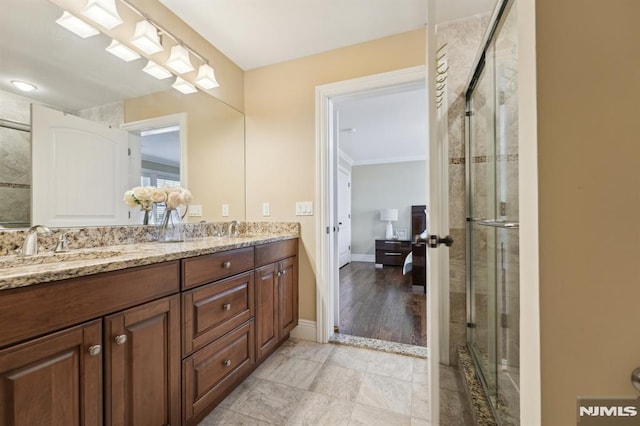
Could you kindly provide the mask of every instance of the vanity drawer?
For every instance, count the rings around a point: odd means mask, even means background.
[[[267,265],[286,258],[296,256],[297,254],[297,239],[286,240],[262,245],[258,245],[255,249],[256,267]]]
[[[182,294],[183,316],[183,355],[187,355],[220,337],[253,317],[255,312],[254,275],[251,271],[244,274],[188,291]]]
[[[183,288],[189,288],[208,283],[240,273],[253,269],[254,265],[254,251],[252,246],[246,248],[236,249],[182,260],[183,280]]]
[[[189,425],[196,424],[208,412],[227,395],[230,390],[249,373],[255,363],[255,325],[253,319],[234,330],[215,342],[201,349],[183,361],[183,408],[185,424]]]

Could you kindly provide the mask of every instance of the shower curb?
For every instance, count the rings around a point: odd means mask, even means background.
[[[471,406],[471,413],[475,425],[482,426],[494,426],[498,425],[485,394],[481,383],[476,373],[476,369],[472,360],[471,355],[466,346],[461,346],[457,348],[459,370],[461,373],[461,379],[463,383],[462,390]]]

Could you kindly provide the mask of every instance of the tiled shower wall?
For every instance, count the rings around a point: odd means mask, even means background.
[[[31,177],[30,170],[31,158],[30,133],[7,128],[0,126],[0,201],[0,227],[13,227],[30,222],[30,191]],[[30,124],[30,100],[7,92],[0,91],[0,118],[24,124]]]
[[[478,52],[481,40],[489,21],[489,14],[482,14],[459,20],[439,24],[437,28],[437,43],[439,47],[445,45],[446,59],[449,67],[446,84],[446,103],[442,106],[447,109],[447,132],[449,151],[449,207],[450,233],[455,242],[450,250],[450,363],[456,366],[457,360],[455,356],[457,347],[465,344],[466,336],[466,298],[465,237],[466,204],[465,195],[465,143],[464,139],[465,123],[465,99],[464,95],[475,57]]]

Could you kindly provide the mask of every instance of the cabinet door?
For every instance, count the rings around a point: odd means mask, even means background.
[[[101,321],[95,321],[90,323],[59,332],[0,351],[0,423],[15,426],[24,426],[48,424],[63,425],[102,425],[102,356],[100,352],[102,339]],[[93,355],[88,353],[91,347]]]
[[[256,328],[257,356],[260,360],[271,351],[278,342],[278,289],[277,264],[272,264],[256,269],[255,274],[256,298]]]
[[[279,329],[279,339],[283,339],[287,338],[292,329],[298,324],[298,284],[297,257],[292,257],[279,262],[279,269],[278,273],[279,277],[279,307],[278,311]]]
[[[110,425],[180,425],[180,325],[179,296],[175,295],[139,306],[108,317],[105,321],[105,378],[106,382],[105,407],[105,424]]]

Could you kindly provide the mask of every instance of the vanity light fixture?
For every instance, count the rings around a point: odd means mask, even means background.
[[[163,47],[161,43],[157,28],[147,20],[142,20],[136,24],[134,35],[131,43],[143,52],[149,55],[157,53],[163,50]]]
[[[193,71],[194,69],[189,57],[189,53],[186,48],[179,44],[172,47],[169,59],[166,63],[167,66],[175,71],[180,74],[182,74]]]
[[[216,79],[214,69],[206,63],[201,65],[200,65],[196,79],[195,83],[204,89],[212,89],[220,86]]]
[[[141,56],[136,52],[114,39],[113,39],[110,45],[105,49],[109,52],[127,62],[129,62],[140,58]]]
[[[176,77],[176,80],[172,86],[175,89],[179,91],[184,94],[188,94],[195,93],[197,92],[197,88],[193,85],[180,77]]]
[[[174,75],[156,63],[150,60],[149,60],[147,64],[143,69],[143,71],[152,76],[160,80],[168,78]]]
[[[99,34],[99,31],[87,23],[68,12],[64,11],[62,16],[56,20],[57,25],[58,24],[82,38],[87,38]]]
[[[89,0],[83,12],[85,16],[107,29],[112,29],[124,22],[118,13],[115,0]]]
[[[15,87],[24,92],[29,92],[37,90],[36,86],[30,83],[22,81],[16,80],[12,80],[11,82]]]

